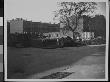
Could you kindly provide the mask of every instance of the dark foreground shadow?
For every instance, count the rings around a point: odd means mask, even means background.
[[[60,67],[68,65],[70,65],[76,62],[82,58],[91,54],[93,54],[97,52],[98,51],[105,49],[105,48],[89,47],[85,46],[87,47],[68,47],[60,49],[59,48],[53,49],[49,49],[33,48],[8,48],[8,58],[7,56],[8,60],[6,61],[8,61],[7,65],[8,73],[8,79],[24,79],[31,75],[46,71],[51,69]]]

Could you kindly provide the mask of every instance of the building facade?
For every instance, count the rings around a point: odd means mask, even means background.
[[[10,33],[23,33],[23,21],[24,20],[20,19],[16,18],[18,19],[12,19],[10,22]],[[7,26],[7,28],[8,28],[8,27]]]
[[[21,18],[16,18],[18,19],[14,19],[9,22],[11,23],[7,25],[7,28],[11,28],[9,29],[10,33],[42,33],[55,32],[59,32],[60,31],[59,24],[52,24],[48,23],[36,22],[28,21]]]
[[[89,29],[88,20],[86,16],[83,16],[83,17],[79,19],[77,27],[74,32],[75,33],[75,37],[78,38],[82,39],[83,40],[89,40],[93,38],[94,38],[94,32],[93,31]],[[65,25],[61,24],[60,24],[61,30],[60,30],[64,35],[69,36],[72,38],[73,38],[73,32],[72,31],[63,29],[64,26],[65,28]],[[75,26],[76,25],[73,25],[73,29]]]
[[[71,36],[69,37],[73,38],[73,32],[69,30],[66,30],[63,28],[64,26],[61,22],[60,25],[58,24],[45,23],[39,22],[34,22],[25,20],[21,18],[16,18],[18,19],[14,19],[9,22],[7,22],[7,29],[8,33],[41,33],[47,36],[58,37],[56,36],[60,37]],[[83,18],[79,19],[77,29],[75,30],[76,36],[74,37],[79,38],[81,38],[83,40],[89,40],[93,38],[94,38],[94,32],[89,32],[91,31],[87,29],[90,28],[87,26],[89,25],[83,24],[88,22],[85,22],[85,20],[88,21],[84,18],[86,17],[81,17]],[[86,31],[85,29],[86,27]],[[74,26],[73,27],[74,29]]]
[[[94,32],[82,32],[81,37],[82,40],[90,40],[94,38]]]

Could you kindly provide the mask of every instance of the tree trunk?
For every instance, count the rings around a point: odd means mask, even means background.
[[[75,27],[72,31],[73,33],[73,39],[75,40],[76,39],[75,35],[75,31],[77,28],[78,23],[78,19],[76,15],[76,23]]]
[[[73,31],[73,40],[75,40],[75,33]]]

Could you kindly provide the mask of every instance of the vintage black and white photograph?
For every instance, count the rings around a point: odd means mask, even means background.
[[[71,80],[104,80],[104,81],[108,80],[108,44],[109,22],[109,5],[108,0],[77,0],[79,1],[73,0],[5,0],[5,7],[6,33],[4,39],[5,37],[5,56],[6,60],[5,67],[5,79],[8,81],[14,80],[15,81],[30,80],[28,81],[35,80],[60,80],[64,81]]]
[[[4,0],[0,0],[0,81],[3,81],[3,3],[4,5],[3,1]]]

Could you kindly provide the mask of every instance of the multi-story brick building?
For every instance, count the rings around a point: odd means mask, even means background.
[[[16,18],[18,19],[9,20],[11,21],[8,23],[11,23],[7,25],[7,28],[11,28],[7,30],[10,30],[10,33],[41,33],[54,32],[59,32],[60,30],[59,24],[52,24],[48,23],[36,22],[28,21],[21,18]]]
[[[73,38],[73,33],[72,31],[68,31],[63,29],[64,25],[60,23],[60,25],[58,24],[52,24],[48,23],[36,22],[29,21],[19,18],[15,19],[14,19],[9,22],[7,26],[8,28],[8,34],[9,32],[12,33],[17,33],[15,32],[20,33],[43,33],[45,35],[52,35],[50,36],[56,35],[57,37],[57,35],[61,37],[67,36],[71,36],[69,37]],[[77,33],[78,33],[80,34],[75,36],[78,38],[81,38],[83,40],[88,40],[92,38],[94,38],[94,32],[90,32],[88,24],[86,24],[87,22],[86,23],[87,19],[85,17],[81,17],[83,18],[79,19],[78,25],[76,30],[74,31]]]

